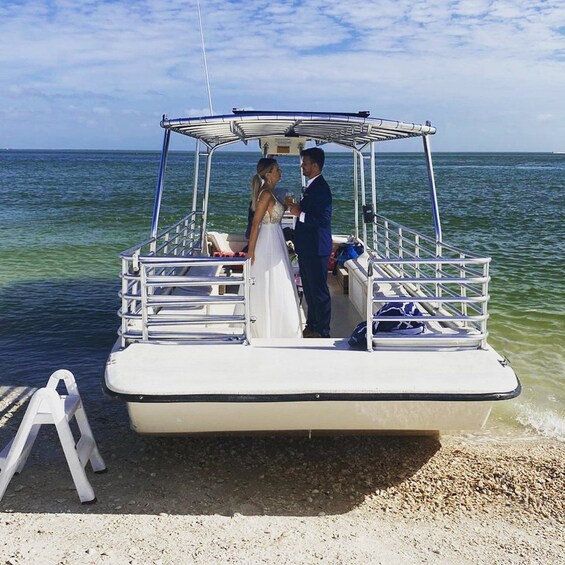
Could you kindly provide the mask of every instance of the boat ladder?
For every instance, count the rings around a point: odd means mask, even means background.
[[[91,430],[73,374],[69,370],[61,369],[54,372],[49,379],[47,386],[38,390],[33,394],[19,428],[15,436],[0,453],[0,502],[14,474],[21,472],[26,462],[42,424],[53,424],[56,428],[79,498],[83,504],[96,503],[96,498],[85,472],[85,465],[89,461],[95,473],[106,472],[106,466],[99,452]],[[81,436],[76,444],[70,424],[75,417]],[[60,381],[64,381],[67,391],[67,395],[61,395],[56,391]]]

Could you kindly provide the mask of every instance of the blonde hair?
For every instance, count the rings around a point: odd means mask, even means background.
[[[251,209],[255,211],[260,192],[265,180],[265,174],[271,171],[272,169],[277,163],[276,159],[270,158],[260,158],[256,167],[256,173],[253,177],[251,183]]]

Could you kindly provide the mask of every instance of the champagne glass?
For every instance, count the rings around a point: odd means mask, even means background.
[[[295,196],[293,192],[289,190],[288,190],[285,195],[285,207],[288,209],[290,205],[294,203],[295,201]]]

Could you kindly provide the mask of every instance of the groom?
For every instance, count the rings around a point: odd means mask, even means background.
[[[297,219],[295,225],[294,244],[298,257],[300,273],[307,306],[307,315],[306,326],[303,332],[303,337],[330,337],[331,301],[327,281],[329,259],[332,251],[331,221],[332,209],[332,198],[330,187],[321,174],[325,159],[324,150],[314,147],[301,151],[302,162],[301,166],[303,174],[308,180],[303,196],[299,204],[295,203],[290,205],[289,210]]]

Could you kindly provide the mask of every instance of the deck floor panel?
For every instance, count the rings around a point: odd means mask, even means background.
[[[346,339],[305,339],[252,340],[251,345],[231,344],[167,344],[135,343],[125,349],[112,352],[107,367],[106,381],[109,389],[119,394],[172,395],[259,395],[326,394],[470,394],[507,393],[516,389],[516,377],[511,368],[504,366],[499,355],[490,348],[483,350],[388,350],[368,352],[349,349]]]

